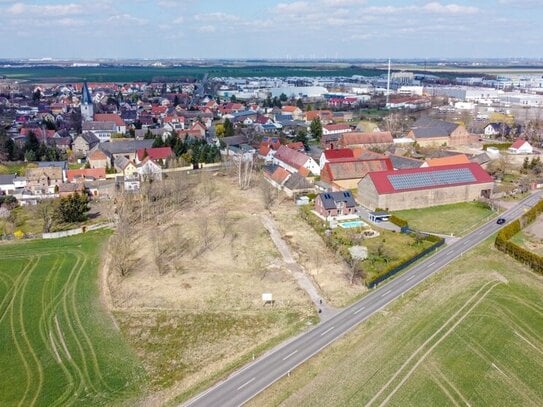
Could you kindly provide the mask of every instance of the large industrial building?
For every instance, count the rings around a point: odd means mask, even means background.
[[[398,210],[428,207],[438,205],[472,201],[481,198],[490,198],[494,185],[493,179],[479,164],[471,163],[435,167],[417,168],[387,171],[371,172],[361,179],[358,185],[358,199],[359,203],[370,209],[383,208],[391,211]]]

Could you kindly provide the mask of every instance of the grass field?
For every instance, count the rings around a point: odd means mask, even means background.
[[[114,82],[149,81],[161,79],[176,80],[183,78],[194,78],[201,79],[206,73],[211,77],[275,77],[298,76],[306,77],[325,76],[348,76],[357,75],[376,76],[381,75],[382,71],[374,69],[328,65],[317,67],[313,65],[299,66],[255,65],[231,66],[212,65],[208,66],[184,66],[164,68],[155,67],[121,66],[86,67],[52,67],[48,66],[38,67],[0,68],[0,75],[5,75],[8,79],[61,82],[80,81],[84,80],[102,82]]]
[[[468,202],[464,203],[437,206],[426,208],[398,211],[394,212],[395,215],[409,222],[409,226],[417,230],[430,232],[432,233],[462,235],[469,231],[472,228],[490,217],[493,213],[486,205],[478,202]]]
[[[103,310],[99,301],[98,277],[99,253],[108,235],[106,230],[64,239],[27,241],[0,245],[0,370],[2,379],[0,383],[0,405],[9,406],[109,405],[125,401],[139,394],[146,379],[144,371],[133,353],[125,344],[110,318]]]
[[[486,405],[498,406],[543,405],[543,283],[542,279],[508,257],[499,254],[494,248],[490,239],[361,325],[351,333],[274,385],[249,403],[250,406],[294,405],[299,406],[397,406]]]

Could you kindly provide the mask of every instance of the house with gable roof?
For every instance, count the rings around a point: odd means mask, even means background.
[[[360,203],[369,209],[384,208],[391,211],[398,210],[420,208],[462,202],[467,202],[483,198],[491,198],[494,187],[494,180],[479,164],[474,163],[449,165],[432,167],[385,171],[370,172],[358,182],[358,198]]]
[[[439,146],[443,145],[450,146],[455,146],[469,144],[472,140],[471,136],[464,126],[459,124],[448,122],[427,117],[421,117],[413,125],[407,136],[423,147],[430,146]]]
[[[306,154],[289,148],[285,145],[281,145],[273,157],[273,163],[280,166],[293,173],[298,172],[305,176],[310,174],[316,175],[320,175],[320,168],[317,162],[313,158]]]
[[[512,154],[533,154],[533,148],[528,141],[520,138],[519,138],[509,147],[508,152]]]
[[[315,200],[315,211],[320,215],[325,218],[349,215],[355,215],[357,212],[355,199],[350,191],[340,191],[336,192],[326,192],[318,194]]]

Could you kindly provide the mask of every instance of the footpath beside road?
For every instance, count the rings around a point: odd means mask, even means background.
[[[321,321],[327,320],[337,313],[338,310],[326,303],[326,302],[319,293],[313,282],[304,271],[301,267],[294,259],[288,245],[282,237],[273,219],[268,215],[265,214],[261,216],[261,220],[264,226],[268,231],[272,240],[280,253],[286,266],[296,280],[300,288],[301,288],[309,295],[317,310],[321,311],[319,314]]]

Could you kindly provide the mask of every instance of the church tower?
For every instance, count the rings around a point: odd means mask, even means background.
[[[83,121],[92,121],[94,115],[92,98],[86,81],[85,81],[83,86],[80,107],[81,105],[81,115]]]

